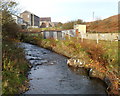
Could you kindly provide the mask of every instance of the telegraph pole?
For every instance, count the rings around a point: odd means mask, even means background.
[[[93,22],[94,20],[94,15],[95,13],[93,11]]]
[[[93,23],[95,19],[95,12],[93,10]],[[98,33],[96,31],[97,39],[97,45],[99,41],[98,38]]]

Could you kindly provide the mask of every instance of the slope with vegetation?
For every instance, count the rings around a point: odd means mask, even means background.
[[[119,31],[120,27],[119,29],[120,17],[120,13],[119,15],[115,15],[110,17],[103,20],[97,20],[93,22],[89,22],[85,23],[87,24],[87,32],[119,32],[120,30]]]
[[[64,23],[63,23],[61,27],[63,28],[61,29],[74,29],[74,25],[77,24],[84,24],[84,22],[80,19],[72,21],[71,21]]]

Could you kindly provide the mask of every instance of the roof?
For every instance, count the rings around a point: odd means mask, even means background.
[[[40,17],[26,10],[27,11],[22,12],[21,14],[25,13],[29,13],[34,15],[39,18],[40,18]]]
[[[40,17],[40,21],[51,21],[51,17]]]
[[[21,12],[24,13],[32,13],[30,12],[26,10],[27,11]]]
[[[14,16],[19,18],[22,19],[24,19],[19,16],[14,14],[13,15],[12,13],[12,18]]]

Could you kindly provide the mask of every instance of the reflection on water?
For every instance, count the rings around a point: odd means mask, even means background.
[[[76,74],[79,75],[87,76],[88,78],[89,74],[89,69],[81,68],[69,67],[70,70]],[[107,89],[107,85],[104,83],[106,82],[104,82],[98,78],[95,78],[93,77],[89,79],[95,83],[98,83],[106,87]]]
[[[69,67],[70,70],[75,73],[79,75],[81,75],[88,76],[88,72],[87,69],[81,68],[79,68]]]

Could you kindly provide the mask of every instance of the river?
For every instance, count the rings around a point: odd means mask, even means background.
[[[63,56],[46,49],[39,47],[38,46],[26,43],[20,43],[20,45],[23,49],[24,48],[26,59],[30,62],[32,66],[29,72],[28,78],[29,80],[29,90],[24,93],[25,94],[99,94],[103,95],[104,94],[105,96],[107,95],[106,90],[105,84],[101,81],[96,79],[90,79],[87,75],[86,71],[85,70],[81,68],[77,69],[71,68],[68,67],[66,61],[67,63],[67,57],[65,57]]]

